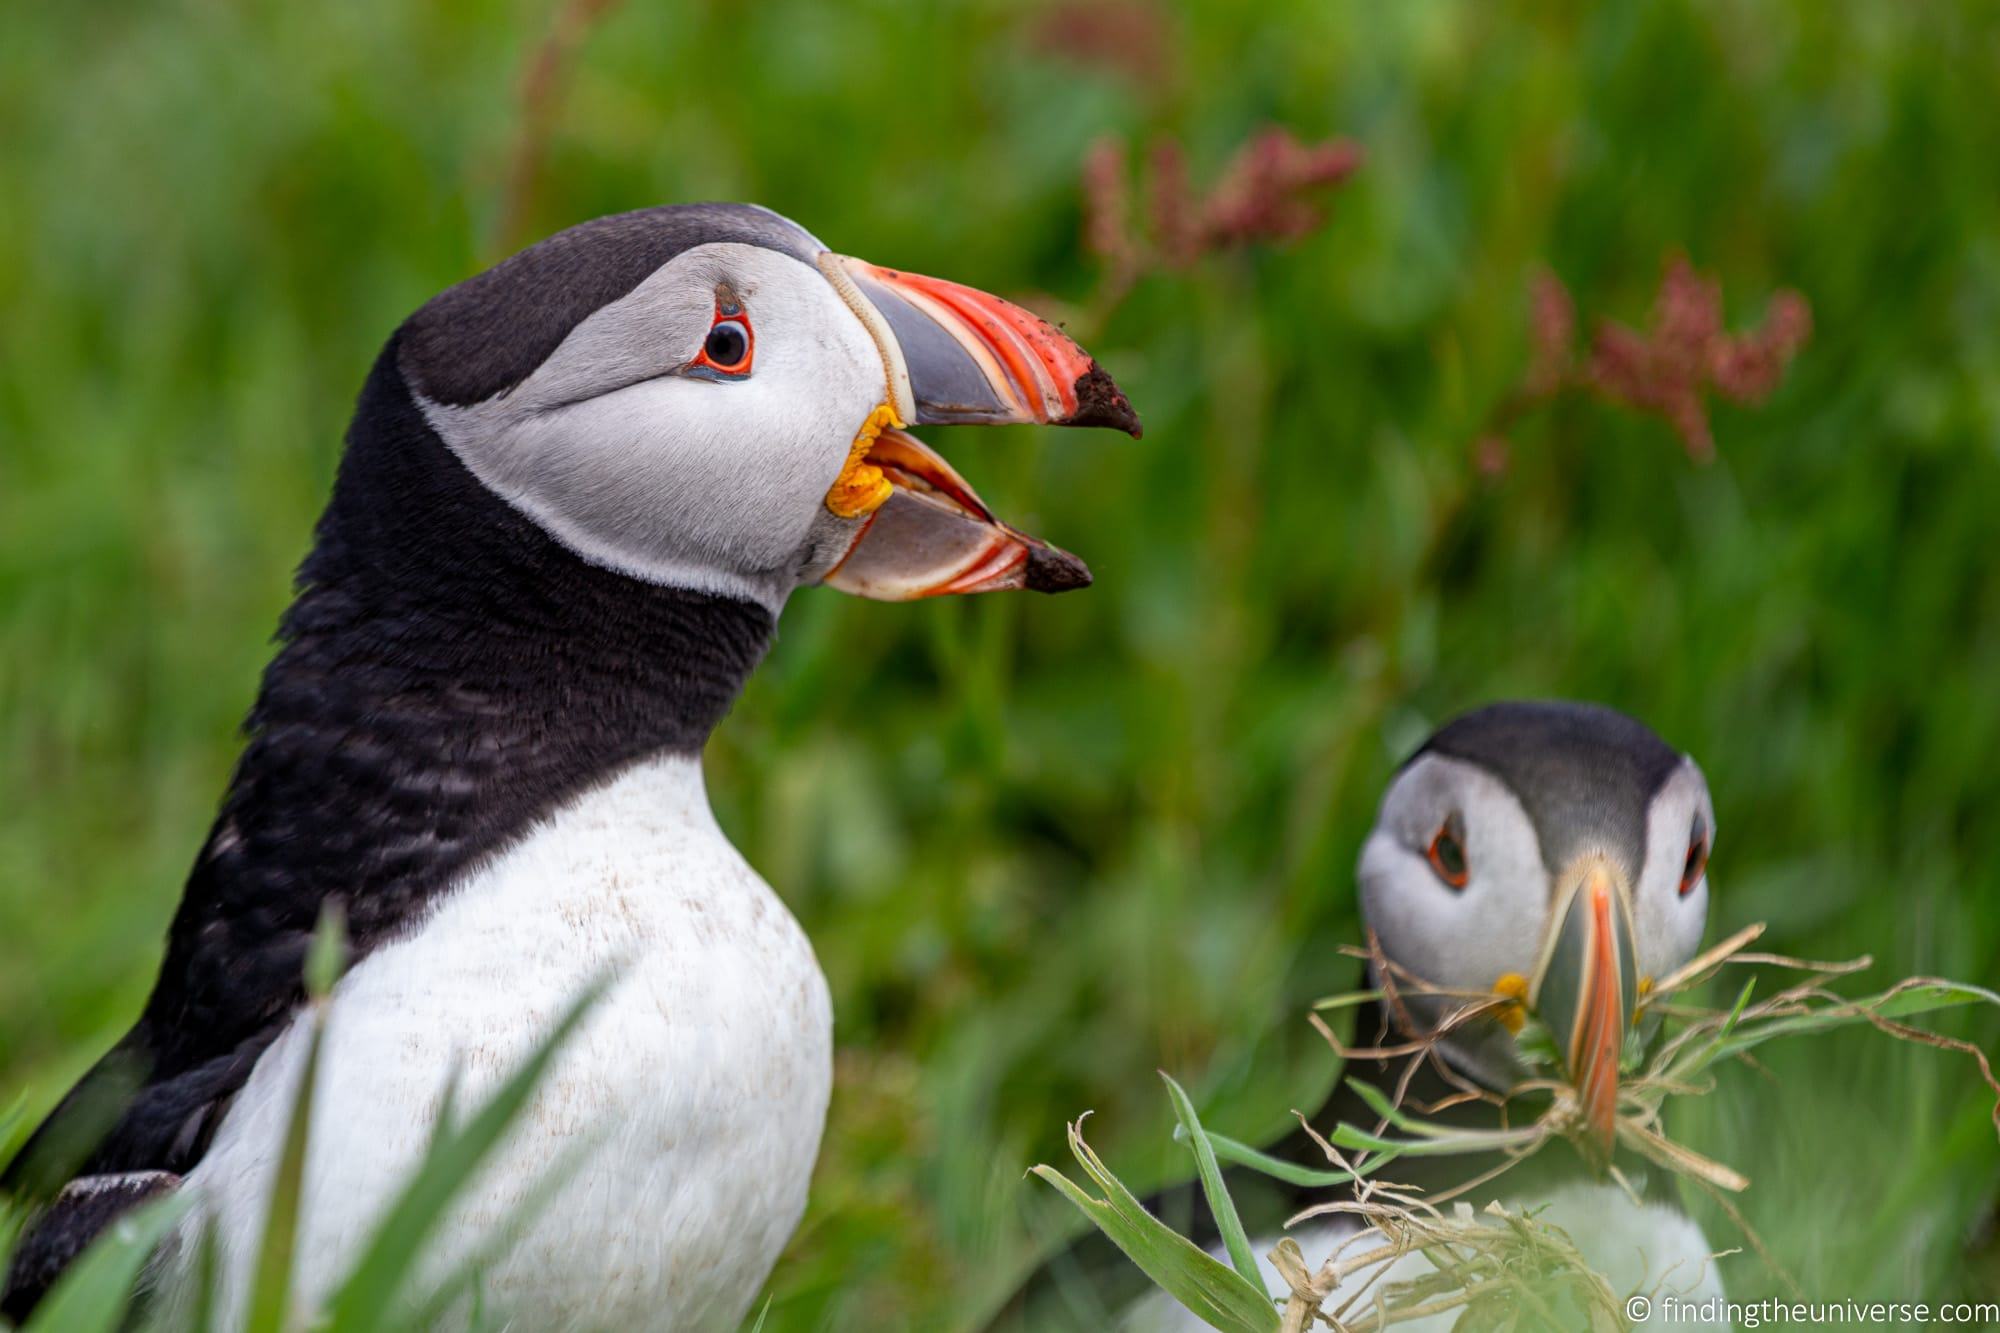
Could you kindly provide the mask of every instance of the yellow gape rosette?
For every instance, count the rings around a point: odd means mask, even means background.
[[[872,411],[850,447],[849,455],[825,499],[827,509],[840,518],[857,518],[871,513],[887,501],[894,488],[881,469],[867,462],[867,456],[883,430],[902,426],[892,406],[885,402]]]

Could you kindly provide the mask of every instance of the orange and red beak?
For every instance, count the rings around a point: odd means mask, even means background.
[[[882,347],[890,378],[890,401],[903,425],[1036,423],[1070,426],[1108,426],[1139,437],[1142,426],[1126,398],[1090,355],[1054,326],[1013,303],[960,284],[886,268],[848,257],[826,255],[820,265],[854,307],[857,292],[863,304],[856,307]]]
[[[1579,858],[1558,880],[1555,921],[1530,996],[1530,1004],[1546,1024],[1564,1058],[1584,1116],[1586,1153],[1599,1167],[1610,1161],[1616,1138],[1619,1082],[1626,1035],[1637,1005],[1637,984],[1629,885],[1626,877],[1611,860],[1594,853]]]
[[[833,587],[885,601],[1016,588],[1054,593],[1088,585],[1091,575],[1079,559],[998,521],[961,475],[928,447],[896,428],[906,425],[1034,423],[1063,426],[1110,426],[1138,437],[1141,426],[1127,399],[1089,354],[1054,326],[1016,305],[960,284],[883,268],[852,258],[825,253],[819,267],[875,339],[885,364],[885,402],[862,428],[846,466],[826,499],[840,517],[862,519],[846,554],[823,579]]]

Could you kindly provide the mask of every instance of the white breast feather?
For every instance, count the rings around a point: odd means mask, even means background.
[[[450,1070],[460,1069],[460,1114],[497,1087],[593,976],[618,963],[621,979],[565,1047],[506,1142],[450,1218],[424,1272],[436,1280],[481,1244],[564,1153],[599,1136],[582,1166],[482,1286],[485,1309],[509,1311],[519,1328],[735,1329],[801,1215],[831,1088],[831,1007],[823,976],[797,922],[721,834],[709,809],[696,759],[648,761],[570,804],[447,895],[425,923],[359,962],[332,996],[313,1120],[297,1276],[306,1301],[323,1299],[346,1273],[428,1140]],[[240,1309],[309,1031],[296,1022],[260,1061],[188,1184],[219,1231],[228,1309]]]

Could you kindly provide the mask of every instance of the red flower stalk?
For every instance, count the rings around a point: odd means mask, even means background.
[[[1261,241],[1284,243],[1299,240],[1324,224],[1327,212],[1311,193],[1343,183],[1360,165],[1364,154],[1358,145],[1342,139],[1307,145],[1281,127],[1262,132],[1237,150],[1202,209],[1202,234],[1207,248],[1218,249]]]
[[[1138,250],[1131,231],[1130,204],[1123,166],[1124,146],[1116,136],[1103,136],[1093,142],[1084,159],[1082,178],[1085,222],[1084,242],[1087,249],[1119,271],[1138,265]]]
[[[1184,148],[1170,137],[1157,140],[1148,152],[1146,185],[1148,238],[1135,233],[1123,169],[1126,150],[1116,138],[1099,139],[1087,152],[1082,171],[1085,246],[1110,266],[1110,287],[1118,296],[1146,268],[1184,268],[1206,255],[1263,242],[1289,244],[1324,226],[1328,212],[1320,194],[1343,183],[1362,164],[1362,148],[1346,139],[1307,144],[1282,127],[1264,130],[1238,148],[1206,197],[1191,187]]]
[[[1523,387],[1529,396],[1546,397],[1556,392],[1571,372],[1576,308],[1567,288],[1553,272],[1544,267],[1533,276],[1531,292],[1531,359]]]
[[[1755,404],[1768,397],[1811,332],[1810,306],[1801,294],[1785,289],[1774,296],[1762,326],[1737,335],[1725,331],[1720,281],[1696,272],[1685,256],[1676,254],[1667,261],[1646,333],[1609,320],[1599,323],[1586,362],[1578,369],[1569,350],[1575,321],[1573,301],[1560,280],[1546,271],[1536,276],[1531,294],[1530,363],[1519,397],[1526,403],[1547,400],[1569,385],[1591,389],[1612,401],[1668,421],[1692,458],[1706,462],[1714,456],[1714,441],[1707,414],[1706,395],[1713,392],[1740,403]]]

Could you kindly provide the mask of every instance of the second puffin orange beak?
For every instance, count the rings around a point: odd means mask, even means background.
[[[1585,1118],[1585,1155],[1600,1168],[1610,1161],[1616,1138],[1619,1078],[1626,1034],[1638,1001],[1628,885],[1622,872],[1604,856],[1592,853],[1579,858],[1557,881],[1556,916],[1530,996],[1530,1004],[1547,1025],[1561,1053]]]

